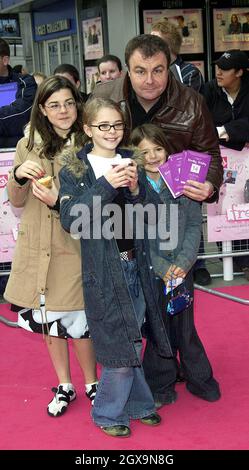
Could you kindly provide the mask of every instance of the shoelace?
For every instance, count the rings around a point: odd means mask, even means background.
[[[61,385],[58,387],[54,387],[51,389],[54,394],[55,392],[55,398],[57,403],[60,401],[64,401],[69,404],[70,402],[70,396],[72,396],[74,392],[72,391],[74,390],[69,390],[69,392],[67,392],[63,389]],[[58,396],[61,395],[63,396]]]
[[[90,399],[91,402],[93,402],[95,398],[97,390],[97,384],[93,384],[91,387],[90,391],[86,392],[86,396]]]

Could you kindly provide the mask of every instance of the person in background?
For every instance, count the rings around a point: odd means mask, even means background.
[[[156,35],[160,37],[165,40],[169,47],[170,51],[171,65],[174,64],[178,66],[180,70],[181,78],[182,83],[188,86],[201,93],[203,92],[204,82],[202,75],[200,71],[196,66],[191,63],[184,61],[180,55],[180,50],[182,43],[182,36],[177,28],[174,24],[167,20],[162,19],[153,24],[151,30],[151,35]]]
[[[97,64],[99,75],[99,79],[101,82],[105,82],[110,80],[114,80],[122,75],[122,65],[120,60],[117,56],[108,54],[99,59],[98,58]]]
[[[60,65],[56,67],[54,71],[54,75],[58,75],[63,76],[70,80],[76,87],[79,91],[83,102],[85,103],[88,99],[88,95],[80,90],[81,84],[79,73],[79,72],[76,67],[70,64],[60,64]]]
[[[236,14],[232,14],[231,17],[231,22],[229,26],[228,33],[229,34],[240,34],[242,32],[241,29],[241,24],[237,15]]]
[[[37,84],[38,87],[47,77],[44,73],[40,72],[34,72],[32,75],[35,80]]]
[[[167,143],[167,149],[170,154],[181,152],[185,149],[191,149],[211,154],[211,161],[205,183],[198,183],[190,180],[184,189],[184,195],[196,201],[213,202],[217,200],[220,186],[223,181],[223,170],[218,141],[213,121],[204,99],[200,94],[177,81],[169,69],[171,60],[169,48],[165,41],[154,35],[148,34],[135,37],[128,42],[125,52],[125,60],[129,71],[122,77],[96,86],[93,92],[94,96],[110,97],[122,105],[126,111],[126,123],[128,129],[133,129],[139,125],[151,122],[163,129]],[[169,387],[170,383],[166,360],[161,359],[154,349],[152,341],[148,340],[146,344],[144,367],[146,377],[149,382],[154,397],[163,404],[172,399]],[[160,374],[154,374],[154,366],[160,369]]]
[[[166,358],[168,373],[168,402],[173,403],[176,399],[175,383],[179,367],[177,356],[178,351],[183,375],[186,381],[186,388],[192,393],[208,401],[217,401],[220,396],[219,386],[213,375],[211,366],[202,343],[197,333],[194,321],[194,307],[193,303],[175,316],[166,313],[170,292],[167,296],[162,293],[163,283],[167,286],[173,280],[177,280],[181,289],[181,281],[185,280],[184,285],[194,298],[194,292],[192,267],[196,260],[200,241],[202,221],[202,213],[200,204],[192,199],[181,196],[174,199],[159,172],[158,167],[164,164],[168,157],[167,148],[167,142],[163,130],[154,124],[145,124],[133,129],[130,138],[130,143],[141,152],[143,157],[140,166],[145,173],[143,182],[149,193],[154,191],[160,195],[160,203],[166,205],[167,223],[167,231],[172,233],[173,224],[171,213],[172,204],[177,209],[178,233],[173,233],[177,240],[176,248],[161,249],[162,238],[149,239],[152,264],[156,276],[163,280],[159,285],[163,316],[164,322],[171,341],[171,345],[174,352],[174,358]],[[154,366],[152,384],[157,373],[160,378],[161,368],[160,360],[164,360],[159,358],[159,362],[155,362]],[[161,407],[161,399],[160,395],[156,399],[156,406]]]
[[[205,84],[204,95],[215,124],[219,138],[220,145],[239,151],[249,142],[249,60],[246,52],[236,49],[232,49],[223,53],[215,63],[215,78]],[[239,256],[233,258],[235,265],[244,272],[246,279],[249,280],[249,255]],[[238,240],[233,242],[233,249],[249,251],[249,240]]]
[[[96,392],[97,381],[95,356],[85,316],[81,274],[80,242],[70,237],[61,226],[59,216],[59,201],[58,197],[59,185],[58,172],[61,167],[58,157],[65,147],[81,145],[82,139],[82,111],[79,94],[75,86],[67,78],[54,76],[45,80],[39,87],[32,110],[30,126],[27,130],[27,135],[18,142],[13,168],[7,186],[9,200],[14,207],[23,207],[17,241],[10,275],[4,295],[6,300],[21,307],[18,314],[18,325],[28,331],[43,334],[48,351],[58,379],[59,384],[52,389],[54,397],[47,407],[48,414],[52,417],[58,417],[65,413],[69,405],[77,396],[71,377],[68,344],[68,338],[72,338],[77,358],[85,378],[86,394],[92,402]],[[43,186],[39,181],[43,176],[50,177],[50,187]]]
[[[247,22],[244,22],[242,26],[242,30],[243,34],[249,34],[249,12],[247,13],[245,13],[246,21]]]
[[[6,148],[15,147],[18,141],[24,134],[24,127],[29,122],[32,106],[36,92],[37,86],[34,78],[30,75],[22,75],[13,71],[13,70],[9,64],[10,60],[10,49],[8,44],[4,39],[0,38],[0,84],[15,83],[17,84],[17,88],[15,100],[10,104],[5,106],[1,106],[1,99],[0,102],[0,148]]]
[[[19,65],[15,65],[13,68],[13,71],[20,74],[25,75],[29,74],[28,73],[27,69],[22,65],[21,64],[17,64]]]
[[[162,355],[168,356],[172,354],[168,339],[154,292],[154,277],[151,272],[147,240],[136,236],[137,222],[131,227],[126,216],[127,205],[145,204],[145,192],[138,182],[137,166],[134,161],[125,166],[125,161],[132,156],[132,152],[119,146],[123,138],[125,123],[123,114],[119,105],[109,99],[93,98],[86,103],[83,113],[84,130],[90,142],[78,154],[66,156],[65,165],[60,172],[61,223],[68,232],[78,233],[76,223],[76,213],[71,210],[78,206],[87,208],[87,216],[82,218],[80,230],[84,234],[80,237],[81,243],[83,284],[86,306],[86,314],[98,361],[103,366],[92,413],[93,420],[106,434],[116,437],[128,437],[130,434],[129,419],[139,419],[144,424],[154,426],[160,424],[161,418],[155,411],[155,404],[149,387],[145,380],[141,364],[142,344],[141,328],[146,314],[148,327],[147,331],[154,339],[154,348],[159,350]],[[95,218],[96,196],[99,200],[101,213],[105,213],[105,217]],[[110,221],[112,236],[105,236],[105,228]],[[109,205],[117,216],[113,226]],[[94,237],[94,230],[99,227],[101,236]],[[155,197],[147,202],[153,203]]]

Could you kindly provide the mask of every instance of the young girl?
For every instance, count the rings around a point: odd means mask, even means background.
[[[15,253],[10,276],[5,293],[5,299],[14,304],[27,307],[19,311],[18,325],[29,331],[44,334],[51,360],[57,374],[59,385],[51,390],[56,394],[47,409],[49,415],[55,417],[65,413],[70,402],[76,398],[76,392],[71,379],[67,338],[72,338],[79,363],[85,378],[87,395],[90,399],[94,398],[97,383],[95,357],[85,316],[82,289],[80,247],[79,241],[73,239],[62,229],[59,218],[59,211],[58,193],[59,187],[58,172],[60,168],[58,157],[64,147],[80,145],[82,137],[81,125],[82,113],[78,91],[65,77],[50,77],[40,85],[33,107],[28,135],[20,140],[17,146],[14,165],[7,187],[10,202],[16,207],[23,207]],[[52,186],[48,188],[39,183],[38,179],[44,175],[53,177]]]
[[[186,288],[193,294],[193,281],[191,268],[196,260],[199,246],[202,220],[201,207],[199,203],[184,196],[174,199],[161,177],[158,168],[167,160],[167,143],[163,130],[154,124],[145,124],[138,127],[132,132],[130,140],[143,154],[143,181],[146,185],[148,193],[155,192],[159,194],[161,202],[166,204],[167,210],[166,214],[170,215],[170,205],[177,204],[178,210],[178,238],[177,247],[173,250],[162,250],[160,240],[149,240],[151,252],[152,264],[155,272],[166,284],[172,278],[185,278]],[[152,343],[147,340],[143,364],[146,378],[149,384],[158,408],[164,404],[176,401],[176,393],[174,389],[177,373],[177,366],[176,355],[178,350],[187,388],[192,393],[208,401],[216,401],[220,396],[219,385],[213,377],[212,369],[194,325],[193,304],[179,314],[171,316],[165,313],[167,305],[164,305],[164,318],[166,327],[169,332],[176,358],[166,360],[157,354]],[[164,302],[168,303],[165,295]]]
[[[125,214],[126,204],[144,203],[145,191],[139,186],[136,164],[126,165],[126,158],[132,155],[131,151],[117,147],[122,140],[125,127],[124,118],[119,105],[108,99],[96,98],[91,100],[85,105],[83,119],[85,132],[91,143],[87,145],[76,155],[64,156],[65,167],[60,172],[61,187],[60,192],[62,226],[68,231],[77,232],[75,228],[78,224],[82,251],[83,286],[84,290],[86,314],[98,361],[102,366],[102,372],[93,407],[92,416],[95,423],[106,433],[111,436],[126,437],[130,435],[129,418],[138,419],[144,424],[157,425],[161,420],[155,409],[153,397],[145,380],[141,362],[141,351],[142,347],[141,328],[147,310],[150,333],[161,354],[170,355],[171,351],[166,333],[155,298],[154,287],[144,240],[137,240],[132,234]],[[104,231],[108,223],[113,236]],[[113,219],[110,212],[115,212]]]

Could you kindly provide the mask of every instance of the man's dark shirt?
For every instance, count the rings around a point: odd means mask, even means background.
[[[132,130],[136,127],[146,123],[150,123],[153,117],[160,108],[161,108],[162,104],[162,96],[156,103],[147,113],[139,102],[133,89],[131,85],[131,83],[129,83],[129,91],[128,96],[132,119]]]

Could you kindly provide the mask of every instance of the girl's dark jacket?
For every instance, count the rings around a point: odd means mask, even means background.
[[[218,85],[216,79],[206,83],[204,90],[204,95],[209,109],[212,114],[214,123],[216,127],[224,126],[229,137],[229,141],[227,143],[224,139],[220,139],[220,144],[232,149],[238,150],[242,150],[246,142],[249,142],[249,72],[244,72],[241,81],[241,88],[232,106],[231,104],[230,104],[224,91]]]
[[[115,239],[108,240],[103,237],[96,239],[81,238],[83,285],[86,314],[90,332],[93,341],[98,362],[107,367],[126,367],[139,366],[141,363],[136,353],[135,343],[142,341],[141,334],[135,315],[121,264],[117,243]],[[82,221],[82,229],[87,229],[93,225],[93,196],[101,196],[101,214],[104,205],[111,203],[119,193],[107,181],[104,176],[96,180],[94,173],[90,164],[87,168],[87,155],[92,147],[87,145],[76,155],[64,155],[63,162],[64,166],[60,172],[60,208],[61,222],[65,230],[69,232],[72,224],[79,216],[76,210],[72,216],[76,204],[86,205],[90,212],[90,224],[86,215]],[[150,262],[148,242],[137,238],[134,232],[134,239],[135,255],[137,260],[139,275],[144,293],[147,308],[146,317],[147,326],[146,330],[158,351],[162,356],[171,356],[171,349],[157,300],[157,291],[155,283],[155,275]],[[152,202],[154,201],[146,201],[146,192],[142,185],[138,196],[132,196],[128,189],[122,188],[125,198],[129,204]],[[131,151],[118,149],[123,158],[132,156]],[[101,225],[107,221],[108,217],[102,216]],[[157,194],[154,203],[158,203]]]

